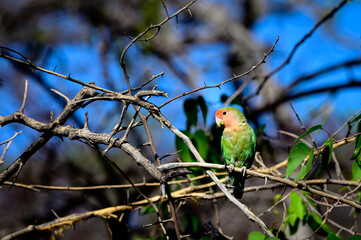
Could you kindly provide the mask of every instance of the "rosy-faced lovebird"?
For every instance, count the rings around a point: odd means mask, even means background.
[[[217,125],[224,128],[221,140],[221,146],[223,157],[227,166],[243,168],[243,169],[250,168],[254,160],[256,142],[256,138],[254,130],[247,122],[247,120],[240,110],[234,107],[225,107],[216,111],[215,117]],[[236,172],[231,169],[228,171],[231,184],[233,187],[234,196],[239,199],[243,197],[245,178],[246,180],[245,171],[241,173]]]

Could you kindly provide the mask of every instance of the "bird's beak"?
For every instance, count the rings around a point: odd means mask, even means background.
[[[218,127],[222,127],[224,124],[223,120],[221,119],[223,118],[217,117],[216,118],[216,123]]]

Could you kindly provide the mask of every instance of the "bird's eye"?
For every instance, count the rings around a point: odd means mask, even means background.
[[[226,115],[228,113],[225,111],[224,110],[223,115]]]

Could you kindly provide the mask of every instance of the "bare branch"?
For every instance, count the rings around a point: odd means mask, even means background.
[[[238,75],[234,75],[233,77],[226,80],[220,83],[215,85],[205,86],[183,93],[167,101],[159,106],[159,108],[163,108],[162,107],[177,99],[183,97],[192,93],[200,91],[205,89],[214,88],[219,88],[223,85],[227,83],[243,77],[250,74],[262,64],[266,62],[267,57],[274,51],[274,49],[276,46],[279,39],[279,36],[277,36],[277,38],[274,44],[268,52],[264,55],[263,59],[247,71],[243,73]],[[243,84],[246,84],[250,81],[247,81]],[[240,91],[241,91],[244,89],[242,88]]]
[[[350,1],[346,0],[343,0],[327,14],[314,25],[312,29],[299,40],[294,46],[290,53],[284,62],[272,71],[263,77],[262,76],[263,79],[258,89],[256,94],[258,94],[261,90],[269,78],[286,66],[291,60],[295,53],[302,44],[312,36],[312,35],[321,25],[334,16],[335,13],[339,10],[348,2]]]
[[[303,97],[321,93],[334,93],[340,91],[344,89],[350,89],[361,88],[361,81],[359,80],[357,81],[350,81],[350,82],[337,85],[333,86],[328,86],[316,89],[314,89],[297,93],[292,95],[281,95],[272,102],[266,104],[255,110],[251,112],[251,115],[256,115],[262,112],[265,112],[272,111],[282,104],[283,103],[288,102],[292,100],[301,98]]]
[[[29,158],[49,141],[54,135],[50,132],[46,132],[29,146],[21,156],[9,167],[0,174],[0,185],[1,185],[14,174],[20,170],[22,166],[26,163]],[[74,98],[71,103],[66,106],[55,121],[50,124],[51,128],[50,129],[60,125],[64,124],[69,117],[79,108],[80,108],[82,104],[73,104],[80,99],[90,97],[95,95],[96,91],[92,88],[84,87]],[[0,126],[2,126],[2,118],[4,117],[0,117]],[[14,114],[15,117],[18,114]]]
[[[70,99],[65,95],[58,91],[54,89],[49,89],[52,91],[65,99],[68,104],[70,101]]]
[[[53,75],[78,84],[104,92],[112,93],[114,92],[97,86],[94,84],[88,84],[75,79],[65,75],[55,72],[55,69],[52,71],[46,69],[35,65],[31,63],[29,59],[28,59],[24,56],[16,51],[6,47],[0,46],[0,49],[5,49],[16,53],[21,55],[22,57],[26,59],[26,61],[23,61],[9,56],[4,54],[3,52],[0,52],[0,57],[4,58],[17,63],[24,65],[33,69]]]
[[[358,202],[344,198],[347,196],[342,197],[335,193],[331,194],[332,193],[327,193],[316,189],[310,186],[308,181],[297,181],[295,182],[287,179],[261,173],[248,169],[245,172],[249,175],[256,177],[267,179],[285,184],[290,187],[295,188],[301,189],[318,195],[324,197],[328,198],[345,203],[349,205],[358,209],[361,209],[361,206]],[[164,164],[158,167],[161,171],[182,167],[200,167],[205,168],[224,169],[226,166],[219,164],[213,164],[201,162],[186,162],[184,163],[174,163]],[[361,186],[359,182],[353,182],[358,184],[353,191],[355,191]],[[242,169],[237,167],[233,170],[237,172],[242,172]],[[337,181],[333,180],[334,184]],[[340,179],[338,182],[341,183]],[[228,198],[227,194],[226,195]]]
[[[121,54],[119,62],[122,67],[124,66],[124,58],[125,54],[130,47],[132,45],[138,40],[151,30],[154,29],[161,29],[159,28],[171,19],[177,16],[182,12],[186,10],[198,0],[193,0],[187,4],[176,12],[170,16],[168,16],[161,22],[155,25],[152,25],[150,26],[142,32],[132,39],[132,40],[124,49]],[[156,34],[151,37],[154,38],[157,34]],[[159,30],[157,30],[157,32],[158,34]]]
[[[357,116],[357,115],[361,113],[361,109],[358,111],[349,119],[336,131],[332,134],[332,137],[334,137],[346,126],[351,122],[353,118]]]
[[[297,118],[297,119],[299,122],[302,128],[306,133],[307,131],[307,130],[305,126],[303,124],[299,116],[293,106],[291,102],[289,103],[292,109],[292,110]],[[310,134],[308,136],[311,140],[313,144],[314,147],[317,148],[317,146],[314,140]]]
[[[7,140],[0,143],[0,145],[3,145],[11,141],[17,136],[23,132],[21,131],[17,132],[12,136],[12,137]]]
[[[27,97],[28,89],[28,82],[26,79],[25,83],[25,87],[23,101],[21,106],[19,110],[19,112],[23,113],[24,111],[26,101]]]

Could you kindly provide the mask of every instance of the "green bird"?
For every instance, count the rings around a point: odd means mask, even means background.
[[[217,125],[224,128],[221,140],[221,146],[223,157],[225,161],[225,165],[232,168],[228,171],[230,180],[233,187],[234,196],[240,200],[243,196],[245,180],[245,169],[250,168],[254,160],[256,142],[256,138],[254,130],[247,122],[247,120],[239,109],[232,107],[225,107],[216,111],[215,116]],[[243,173],[239,173],[232,170],[235,166],[244,169]]]

